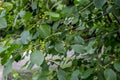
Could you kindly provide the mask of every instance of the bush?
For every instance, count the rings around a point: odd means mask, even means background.
[[[12,68],[12,64],[15,60],[17,62],[25,58],[25,56],[30,55],[30,60],[24,65],[30,70],[35,64],[39,66],[38,70],[33,77],[33,80],[40,80],[89,80],[120,80],[119,74],[120,70],[120,60],[119,56],[120,50],[120,27],[119,29],[120,23],[120,0],[23,0],[8,0],[0,2],[0,41],[0,57],[2,58],[1,62],[4,67],[3,74],[4,78],[11,72]],[[28,54],[23,54],[25,52]]]

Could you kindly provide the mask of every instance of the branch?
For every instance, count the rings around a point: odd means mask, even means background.
[[[93,21],[94,20],[101,18],[103,16],[107,15],[109,13],[104,13],[104,14],[94,18],[86,22],[87,23],[89,23]]]
[[[114,13],[112,13],[112,14],[120,26],[120,21]]]
[[[90,2],[89,5],[85,6],[84,8],[79,11],[79,13],[80,13],[90,7],[93,3],[94,2]]]

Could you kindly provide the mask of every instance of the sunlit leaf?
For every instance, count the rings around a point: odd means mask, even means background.
[[[8,11],[12,10],[13,8],[13,4],[9,2],[4,2],[3,7]]]

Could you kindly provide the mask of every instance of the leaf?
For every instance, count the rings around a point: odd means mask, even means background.
[[[120,71],[120,63],[119,62],[115,62],[117,63],[114,63],[114,67],[116,71],[117,70],[119,73]]]
[[[115,4],[119,5],[120,7],[120,0],[115,0]]]
[[[70,61],[66,63],[63,62],[62,61],[60,66],[62,69],[67,68],[72,66],[72,61]]]
[[[5,18],[0,17],[0,29],[5,28],[7,27],[7,23],[5,19]]]
[[[7,50],[1,46],[0,47],[0,53],[4,51],[5,50]]]
[[[82,76],[81,77],[82,79],[86,79],[87,78],[93,73],[94,69],[92,68],[90,69],[89,69],[83,72]]]
[[[14,42],[14,44],[22,44],[21,39],[22,38],[17,38]]]
[[[77,30],[84,30],[85,28],[85,22],[81,22],[80,20],[80,24],[78,26]]]
[[[23,18],[26,20],[29,20],[31,18],[32,14],[32,13],[28,11],[29,12],[26,12]]]
[[[112,69],[108,68],[106,70],[105,68],[104,75],[105,79],[108,80],[117,80],[117,75],[116,74]]]
[[[102,68],[101,70],[97,72],[98,80],[105,80],[104,76],[104,72]]]
[[[34,65],[33,63],[29,63],[29,65],[27,67],[28,70],[31,70]]]
[[[120,13],[119,15],[120,11],[119,9],[120,9],[117,5],[114,5],[109,9],[109,13],[110,12],[117,16],[118,18],[120,15]]]
[[[50,26],[46,24],[41,24],[43,25],[40,25],[39,31],[40,35],[42,38],[46,38],[46,37],[50,36],[51,32],[51,30]]]
[[[60,53],[65,53],[66,51],[64,47],[62,42],[59,42],[55,44],[55,50]]]
[[[67,80],[67,73],[64,71],[60,69],[57,73],[58,80]]]
[[[44,59],[44,54],[40,51],[37,50],[35,51],[30,55],[30,59],[31,63],[36,64],[39,66],[43,63]]]
[[[21,35],[21,42],[24,44],[29,44],[27,43],[31,40],[31,36],[29,31],[27,30],[26,30],[22,32]]]
[[[54,23],[52,28],[53,32],[57,31],[57,29],[60,23],[60,21],[58,21]]]
[[[52,17],[57,17],[55,18],[60,17],[60,14],[55,12],[54,12],[45,12],[47,16],[48,15]]]
[[[13,8],[13,4],[9,2],[4,2],[3,5],[4,8],[8,11],[12,10]]]
[[[31,5],[32,9],[33,10],[37,9],[37,2],[35,0],[34,3],[33,1]]]
[[[19,12],[19,15],[21,18],[25,16],[26,12],[26,11],[23,10]]]
[[[12,69],[12,64],[13,60],[9,60],[5,65],[3,72],[3,75],[4,77],[8,75]]]
[[[73,7],[68,6],[70,7],[64,7],[62,11],[62,14],[64,14],[64,16],[68,16],[68,15],[72,14],[72,11],[73,13],[75,9],[74,5]]]
[[[71,46],[74,51],[81,54],[85,52],[85,50],[83,46],[81,45],[76,44]]]
[[[74,18],[72,21],[72,24],[76,24],[78,22],[79,18],[79,16],[75,17]]]
[[[79,37],[81,36],[76,36],[75,35],[74,40],[73,42],[77,44],[84,44],[84,42],[83,38]]]
[[[8,62],[8,61],[10,57],[13,53],[13,52],[18,50],[19,48],[20,50],[20,46],[16,44],[11,44],[13,45],[5,47],[3,48],[7,51],[10,51],[5,53],[4,52],[0,54],[0,56],[2,56],[1,64],[3,65]],[[15,56],[14,55],[14,57],[15,57]]]
[[[72,74],[71,76],[71,80],[79,80],[78,76],[79,76],[80,73],[79,70],[75,70]]]
[[[93,0],[94,4],[96,8],[101,9],[103,5],[108,1],[106,0]]]
[[[2,10],[1,15],[0,13],[0,17],[4,17],[6,14],[6,10]]]

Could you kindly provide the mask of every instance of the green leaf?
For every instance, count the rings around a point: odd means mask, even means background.
[[[77,44],[84,44],[84,42],[83,38],[79,36],[75,36],[74,39],[74,41],[73,42]]]
[[[72,74],[71,76],[71,80],[79,80],[78,76],[79,76],[80,73],[79,70],[75,70]]]
[[[9,2],[4,2],[3,5],[4,8],[8,11],[12,10],[13,8],[13,4]]]
[[[40,51],[37,50],[33,52],[30,56],[31,63],[36,64],[39,66],[43,63],[44,59],[44,54]]]
[[[46,24],[41,24],[43,25],[40,25],[39,31],[40,35],[42,38],[46,38],[46,37],[50,36],[51,32],[51,30],[50,26]]]
[[[120,0],[115,0],[115,4],[119,5],[120,7]]]
[[[78,17],[74,17],[73,21],[72,19],[72,24],[76,24],[78,22],[79,18]]]
[[[98,80],[105,80],[104,75],[104,70],[102,68],[101,70],[97,72]]]
[[[109,12],[113,13],[115,15],[119,18],[120,14],[119,15],[120,11],[119,9],[120,9],[117,5],[113,5],[109,10]]]
[[[21,42],[24,44],[29,44],[27,43],[31,40],[31,36],[29,31],[27,30],[26,30],[22,32],[21,35]]]
[[[11,72],[12,68],[12,64],[13,60],[9,60],[5,65],[4,67],[3,74],[4,78],[6,76]]]
[[[87,78],[93,73],[94,69],[92,68],[90,69],[89,69],[83,72],[82,76],[81,77],[82,79],[86,79]]]
[[[81,54],[85,52],[85,50],[83,46],[81,45],[76,44],[71,46],[74,51]]]
[[[29,63],[28,67],[26,68],[29,70],[31,70],[34,65],[33,63]]]
[[[106,70],[105,68],[104,75],[105,79],[108,80],[117,80],[117,75],[116,74],[112,69],[108,68]]]
[[[62,42],[59,42],[55,44],[55,50],[60,53],[65,53],[66,51],[64,47]]]
[[[64,16],[67,16],[73,13],[71,12],[74,12],[75,8],[74,6],[70,7],[71,6],[67,7],[64,7],[62,11],[62,14],[64,14]]]
[[[52,28],[53,32],[57,31],[57,29],[60,23],[60,21],[54,23]]]
[[[5,28],[7,27],[7,23],[5,19],[5,18],[0,17],[0,29]]]
[[[32,13],[28,11],[29,12],[26,12],[23,18],[26,20],[29,20],[31,18],[32,14]]]
[[[120,71],[120,63],[119,62],[115,62],[117,63],[114,63],[114,67],[116,71],[117,70],[119,73]]]
[[[107,1],[108,0],[93,0],[94,4],[96,8],[101,9],[103,6]]]
[[[52,17],[56,17],[56,18],[60,17],[60,14],[59,14],[55,12],[46,12],[46,15],[48,15]]]
[[[58,80],[67,80],[67,73],[64,71],[60,69],[57,73]]]

